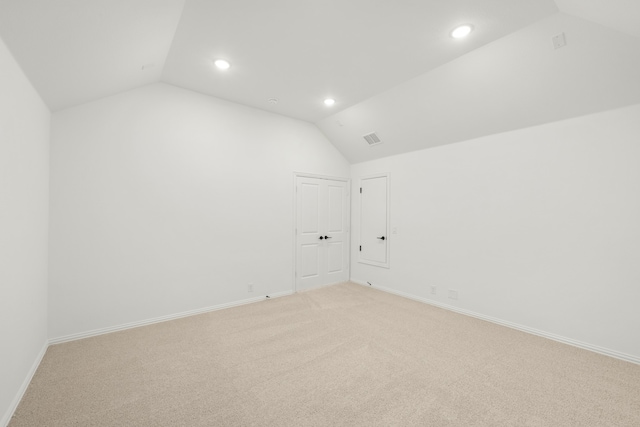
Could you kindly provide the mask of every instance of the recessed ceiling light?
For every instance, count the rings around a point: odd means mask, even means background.
[[[468,24],[467,24],[456,27],[451,33],[451,36],[458,39],[463,38],[470,34],[473,30],[473,26]]]
[[[327,106],[333,106],[335,103],[336,102],[335,99],[329,98],[328,98],[324,100],[324,104]]]
[[[222,70],[225,70],[231,67],[229,62],[225,60],[219,59],[220,60],[216,60],[214,63],[216,67]]]

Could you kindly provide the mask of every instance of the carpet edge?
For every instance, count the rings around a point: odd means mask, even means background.
[[[545,338],[565,344],[628,362],[640,365],[640,357],[620,352],[595,345],[582,342],[515,323],[485,315],[453,306],[444,304],[421,297],[381,286],[375,285],[365,281],[351,278],[350,281],[359,285],[376,289],[388,293],[406,298],[450,311],[465,315],[521,331],[527,333]]]

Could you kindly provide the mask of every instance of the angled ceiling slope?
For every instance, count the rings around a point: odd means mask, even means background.
[[[313,122],[426,72],[557,11],[553,0],[492,0],[416,1],[326,0],[320,1],[280,0],[265,1],[255,0],[188,0],[163,74],[163,82],[297,118]],[[453,27],[464,23],[471,23],[477,27],[473,37],[461,42],[448,36]],[[219,57],[232,62],[232,69],[223,74],[212,68],[212,60]],[[330,110],[321,102],[328,97],[335,98],[338,102]],[[276,106],[267,101],[272,98],[279,99]]]
[[[398,0],[393,2],[364,0],[325,0],[321,2],[302,0],[122,0],[0,0],[0,34],[46,103],[54,111],[147,84],[159,81],[285,115],[313,122],[426,72],[556,12],[554,0]],[[448,33],[460,23],[473,23],[476,28],[473,37],[461,42],[452,39]],[[211,61],[221,56],[232,63],[231,69],[223,74],[214,69]],[[333,97],[338,101],[332,109],[321,104],[324,97]],[[278,98],[277,104],[269,103],[269,98]]]
[[[325,0],[321,2],[298,0],[111,0],[0,0],[0,35],[50,108],[55,111],[158,81],[315,123],[352,163],[581,115],[640,102],[640,2],[634,0],[400,0],[392,2],[364,0]],[[475,25],[471,38],[453,41],[448,32],[461,22]],[[215,70],[212,61],[218,58],[228,59],[232,65],[226,74]],[[568,46],[554,51],[550,38],[564,32]],[[371,146],[361,137],[374,132],[385,142]],[[326,96],[338,99],[331,109],[321,103]]]
[[[562,12],[591,21],[640,38],[640,1],[636,0],[556,0],[557,5]]]
[[[0,35],[5,42],[44,101],[53,111],[87,102],[147,84],[159,81],[170,46],[182,12],[184,0],[0,0]]]
[[[320,121],[317,125],[352,164],[411,151],[443,145],[629,105],[640,102],[640,39],[576,17],[558,13],[407,82]],[[386,143],[370,147],[362,136],[374,132]],[[568,44],[555,50],[551,38],[564,33]]]

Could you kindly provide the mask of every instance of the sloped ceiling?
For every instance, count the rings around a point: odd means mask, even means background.
[[[356,163],[410,151],[463,141],[483,136],[593,113],[640,102],[640,38],[630,36],[582,19],[559,13],[454,60],[438,68],[322,120],[316,124],[351,163]],[[374,132],[384,143],[370,147],[362,136]],[[553,45],[552,37],[564,33],[568,45],[556,50]]]
[[[554,0],[326,0],[320,1],[302,0],[0,0],[0,34],[53,111],[147,83],[159,81],[296,118],[313,122],[359,102],[556,12]],[[470,22],[477,26],[474,36],[462,42],[451,38],[448,33],[457,25]],[[230,60],[231,70],[222,73],[212,65],[217,58]],[[328,96],[338,101],[332,111],[321,102]],[[277,105],[269,103],[270,98],[278,99]]]
[[[562,12],[576,16],[626,33],[640,38],[640,1],[636,0],[556,0],[557,5]]]
[[[187,0],[181,20],[163,74],[163,81],[185,88],[312,122],[332,114],[322,102],[328,96],[338,101],[333,109],[343,109],[359,102],[556,12],[557,8],[552,0],[333,0],[312,1],[308,0]],[[458,43],[448,35],[454,27],[467,22],[473,23],[477,29],[472,38]],[[226,57],[233,63],[230,72],[220,73],[213,69],[211,58]],[[278,98],[278,105],[268,103],[269,98]]]
[[[180,19],[185,0],[0,0],[0,35],[11,51],[25,73],[50,109],[54,111],[67,107],[80,104],[160,80],[167,54]]]
[[[154,82],[162,82],[315,123],[352,163],[422,148],[426,148],[638,102],[640,3],[636,0],[346,0],[271,0],[0,0],[0,35],[53,112]],[[452,28],[461,23],[472,23],[476,30],[467,38],[459,41],[448,36]],[[369,148],[361,136],[376,130],[385,143]],[[554,51],[551,37],[565,32],[568,46]],[[211,64],[220,57],[229,60],[233,66],[223,73]],[[326,96],[338,101],[331,109],[321,103]]]

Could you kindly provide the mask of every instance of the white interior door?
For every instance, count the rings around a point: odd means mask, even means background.
[[[318,286],[346,281],[349,279],[349,231],[348,227],[349,219],[348,215],[349,199],[347,182],[334,180],[298,176],[296,182],[296,290],[302,290]]]
[[[375,177],[363,178],[361,181],[360,196],[361,200],[360,207],[361,225],[360,229],[359,260],[361,262],[379,266],[388,267],[389,263],[388,207],[388,175],[373,176]]]

